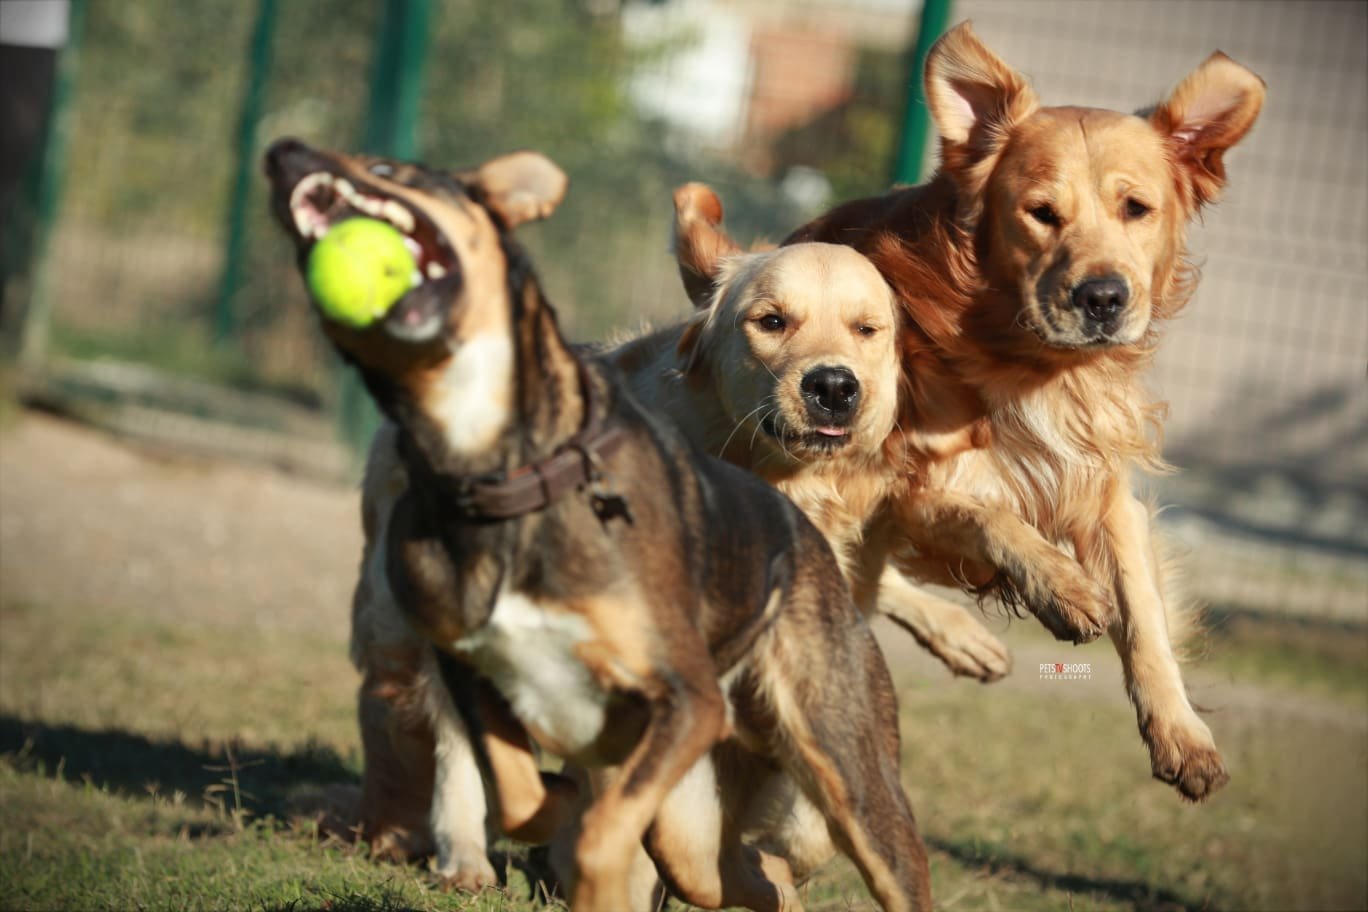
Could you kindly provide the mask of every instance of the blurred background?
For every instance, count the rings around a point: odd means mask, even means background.
[[[12,134],[27,142],[6,144],[4,329],[11,357],[23,348],[25,395],[135,434],[180,437],[325,473],[350,470],[330,428],[357,425],[352,400],[303,303],[287,247],[267,215],[259,155],[270,140],[288,133],[327,147],[371,150],[459,166],[520,146],[546,151],[572,175],[572,193],[555,219],[528,232],[543,276],[573,335],[586,340],[686,311],[667,248],[671,189],[684,180],[706,179],[720,189],[735,236],[777,238],[826,206],[930,173],[937,152],[925,136],[924,107],[908,93],[920,8],[913,0],[574,2],[559,0],[352,2],[345,0],[199,0],[189,16],[180,0],[4,2],[6,60],[32,54],[31,83],[7,79]],[[1360,2],[1070,2],[1066,0],[962,0],[940,4],[938,28],[971,17],[988,44],[1031,77],[1044,100],[1132,109],[1154,101],[1217,46],[1258,71],[1271,89],[1255,132],[1231,155],[1229,195],[1194,232],[1207,268],[1196,301],[1170,331],[1153,383],[1171,403],[1166,453],[1184,472],[1158,485],[1167,523],[1193,549],[1199,594],[1215,604],[1368,620],[1368,429],[1364,372],[1368,359],[1368,89],[1364,62],[1368,6]],[[56,19],[61,60],[21,45],[43,15]]]
[[[1169,329],[1152,382],[1171,405],[1165,453],[1181,472],[1152,482],[1166,528],[1187,547],[1190,585],[1238,648],[1213,663],[1224,720],[1239,783],[1221,811],[1196,818],[1152,782],[1104,650],[1093,650],[1109,728],[1071,730],[1036,703],[925,697],[919,709],[953,745],[958,717],[1036,744],[1076,738],[1080,759],[1113,743],[1132,766],[1108,785],[1126,811],[1113,818],[1050,793],[1003,806],[1005,791],[967,800],[932,838],[938,856],[968,865],[961,906],[986,909],[994,884],[1030,881],[1054,909],[1080,889],[1098,908],[1361,907],[1368,899],[1368,793],[1368,278],[1368,3],[1300,0],[496,0],[0,0],[0,387],[0,471],[0,751],[56,761],[112,749],[89,732],[109,727],[186,739],[320,737],[356,768],[347,683],[321,730],[289,714],[295,691],[244,723],[200,701],[151,718],[145,667],[126,657],[161,641],[180,644],[204,692],[313,675],[259,631],[322,631],[342,642],[357,544],[354,481],[372,414],[320,338],[281,232],[268,216],[259,157],[277,136],[460,167],[523,146],[545,151],[571,175],[571,193],[555,217],[523,232],[571,336],[585,341],[683,316],[688,308],[668,250],[673,186],[702,179],[719,189],[735,237],[775,239],[834,203],[926,177],[936,166],[915,60],[944,28],[968,17],[989,46],[1030,77],[1043,101],[1134,109],[1153,103],[1218,47],[1262,75],[1270,92],[1257,128],[1228,156],[1229,192],[1192,231],[1205,274],[1195,301]],[[63,651],[108,656],[105,704],[60,690]],[[241,650],[193,639],[187,617],[214,629],[234,619]],[[1071,653],[1016,641],[1018,676]],[[987,757],[967,729],[946,781]],[[1091,782],[1101,764],[1056,759],[1060,780]],[[1019,848],[1019,827],[1050,816],[1058,833],[1029,832],[1038,854]],[[166,627],[108,626],[112,608]],[[0,876],[20,857],[0,824]],[[0,806],[13,812],[25,787],[6,788],[0,764]],[[1187,855],[1165,847],[1166,834],[1190,827]],[[318,653],[344,670],[343,649],[332,640]],[[142,682],[112,709],[117,680]],[[137,789],[138,772],[95,779]],[[55,742],[51,725],[77,726]]]

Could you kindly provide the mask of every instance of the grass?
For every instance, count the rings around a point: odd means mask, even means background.
[[[181,798],[150,792],[139,798],[116,794],[89,781],[74,783],[12,766],[0,767],[0,793],[4,799],[6,824],[0,835],[0,882],[7,884],[4,907],[53,909],[132,908],[178,910],[323,908],[336,910],[453,909],[452,899],[431,889],[417,870],[372,863],[363,852],[322,846],[309,830],[291,827],[270,819],[239,827],[221,815]],[[523,907],[513,891],[488,894],[461,907],[484,912]]]
[[[513,853],[508,888],[474,897],[437,891],[420,868],[373,862],[362,848],[319,842],[305,809],[330,784],[356,781],[360,762],[353,701],[355,679],[341,642],[265,632],[245,627],[176,625],[113,617],[71,606],[4,604],[0,617],[0,908],[55,908],[424,910],[447,909],[511,912],[535,909]],[[1212,663],[1215,674],[1237,674],[1309,711],[1297,714],[1283,705],[1216,715],[1212,722],[1232,769],[1233,783],[1209,805],[1192,807],[1149,778],[1148,762],[1124,702],[1045,694],[1005,685],[982,687],[900,668],[906,783],[930,849],[937,907],[950,910],[1361,908],[1368,899],[1363,857],[1368,840],[1368,740],[1357,716],[1366,673],[1354,650],[1317,636],[1291,637],[1227,624]],[[869,908],[868,895],[848,864],[837,861],[807,888],[809,909]],[[1015,649],[1041,642],[1027,624],[1009,630]]]
[[[1368,711],[1368,634],[1347,625],[1309,623],[1297,620],[1243,615],[1237,612],[1213,612],[1210,618],[1211,644],[1205,663],[1232,679],[1258,681],[1268,686]]]

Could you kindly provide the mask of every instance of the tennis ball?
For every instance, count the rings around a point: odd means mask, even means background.
[[[308,257],[306,281],[311,294],[326,318],[354,328],[364,328],[383,316],[412,286],[412,275],[416,269],[415,259],[404,242],[404,235],[386,222],[366,217],[353,217],[338,223],[315,243]]]

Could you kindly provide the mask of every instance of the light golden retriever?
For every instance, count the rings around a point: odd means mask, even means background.
[[[1163,325],[1192,295],[1197,275],[1186,258],[1186,226],[1225,186],[1224,154],[1253,127],[1266,93],[1260,78],[1218,51],[1182,81],[1161,103],[1136,115],[1088,108],[1042,107],[1024,78],[998,59],[964,23],[944,35],[928,56],[925,73],[928,103],[941,138],[942,168],[930,183],[842,205],[795,232],[788,242],[842,242],[866,253],[896,290],[909,323],[901,347],[910,411],[900,422],[913,482],[895,504],[894,525],[917,538],[895,556],[900,567],[924,580],[985,582],[993,576],[997,546],[1018,550],[1023,520],[1044,537],[1071,548],[1093,578],[1106,586],[1117,613],[1103,617],[1119,653],[1154,775],[1192,800],[1204,799],[1229,779],[1210,731],[1189,702],[1175,654],[1190,617],[1167,587],[1162,552],[1150,532],[1151,514],[1130,490],[1132,469],[1162,469],[1157,433],[1163,408],[1143,386]],[[974,503],[987,503],[996,514],[989,524],[965,518]]]

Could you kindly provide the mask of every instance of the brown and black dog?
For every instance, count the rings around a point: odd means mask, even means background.
[[[816,806],[885,909],[931,909],[926,856],[899,780],[899,740],[892,682],[871,631],[852,602],[830,547],[794,505],[756,477],[695,451],[670,424],[642,410],[603,364],[579,357],[564,340],[525,255],[508,234],[519,223],[550,214],[565,191],[565,175],[536,153],[517,153],[460,174],[317,151],[287,139],[266,155],[276,211],[305,259],[315,240],[340,220],[362,214],[387,219],[406,235],[419,265],[414,287],[379,321],[360,331],[323,319],[324,330],[393,423],[404,489],[370,525],[367,554],[403,617],[433,645],[466,725],[480,729],[499,794],[506,767],[527,793],[541,784],[526,736],[577,765],[612,771],[577,823],[573,901],[576,909],[629,909],[628,870],[643,839],[666,882],[685,900],[710,907],[791,908],[798,902],[781,863],[734,839],[723,819],[700,820],[691,801],[671,798],[697,761],[718,750],[717,774],[749,783],[789,776]],[[572,817],[570,795],[543,788],[529,826]]]
[[[1159,104],[1136,115],[1079,107],[1042,107],[1024,78],[1001,61],[963,23],[943,36],[928,55],[925,74],[928,103],[941,138],[942,168],[931,182],[840,206],[795,232],[788,242],[824,241],[850,245],[869,256],[896,291],[909,321],[900,344],[910,409],[901,419],[901,435],[914,455],[907,468],[915,483],[897,504],[895,522],[922,538],[898,556],[900,567],[925,580],[982,582],[993,576],[1000,554],[1018,551],[1023,520],[1048,539],[1067,545],[1114,599],[1117,613],[1106,617],[1156,777],[1201,801],[1229,779],[1209,729],[1189,703],[1173,648],[1191,624],[1163,574],[1165,561],[1150,531],[1150,512],[1131,491],[1131,470],[1162,468],[1157,439],[1162,407],[1145,389],[1143,378],[1159,343],[1159,329],[1190,299],[1197,275],[1186,259],[1186,228],[1203,206],[1217,200],[1225,183],[1224,155],[1254,124],[1266,93],[1260,77],[1218,52],[1191,73]]]

